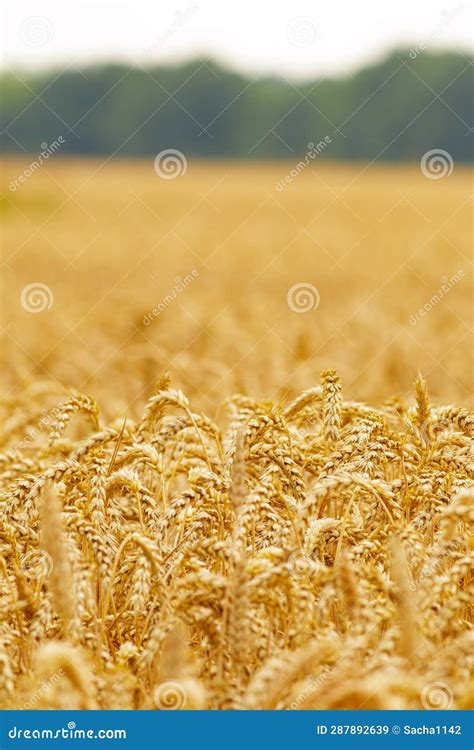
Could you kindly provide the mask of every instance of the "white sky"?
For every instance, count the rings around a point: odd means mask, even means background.
[[[173,63],[194,56],[208,56],[248,72],[277,72],[299,76],[347,71],[377,57],[396,45],[411,47],[424,43],[429,50],[447,47],[457,47],[468,52],[472,44],[472,3],[465,0],[328,0],[319,3],[306,0],[184,0],[131,0],[127,2],[112,0],[62,0],[58,2],[29,2],[0,0],[2,23],[2,67],[62,65],[71,62],[77,65],[101,60]]]

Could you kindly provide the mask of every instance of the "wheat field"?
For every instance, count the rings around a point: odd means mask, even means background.
[[[149,160],[71,161],[56,157],[19,184],[27,160],[5,159],[1,176],[3,314],[0,536],[0,704],[2,708],[123,709],[429,709],[474,707],[472,608],[473,505],[471,308],[472,304],[470,171],[457,166],[449,179],[429,180],[418,167],[320,163],[278,189],[291,164],[188,163],[185,173],[173,180],[160,179]]]

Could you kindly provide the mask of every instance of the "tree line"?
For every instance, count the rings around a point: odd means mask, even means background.
[[[40,73],[11,72],[0,75],[1,108],[0,123],[2,151],[37,153],[62,137],[61,154],[122,155],[153,155],[165,149],[178,149],[189,157],[216,158],[291,158],[319,148],[318,158],[401,160],[418,160],[430,149],[445,149],[455,161],[472,161],[472,61],[459,52],[435,53],[398,50],[376,63],[345,76],[298,81],[276,76],[248,77],[203,59],[172,67],[148,67],[113,64],[92,66],[79,70],[73,67]]]

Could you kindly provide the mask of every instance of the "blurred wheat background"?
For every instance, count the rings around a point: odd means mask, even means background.
[[[5,284],[16,292],[8,295],[4,311],[7,327],[5,380],[8,387],[26,386],[37,378],[93,392],[109,413],[139,413],[160,371],[171,369],[178,384],[212,415],[224,398],[237,392],[276,400],[293,396],[316,380],[321,369],[336,366],[356,398],[380,401],[394,394],[407,394],[418,369],[426,373],[434,399],[469,404],[473,357],[469,344],[472,279],[470,273],[471,207],[469,199],[470,170],[461,166],[447,180],[429,181],[417,167],[367,167],[331,163],[309,169],[280,192],[274,187],[291,168],[291,163],[238,165],[191,162],[184,176],[167,182],[156,175],[152,160],[103,165],[94,161],[73,162],[56,159],[14,193],[8,193],[3,202]],[[54,299],[52,308],[34,316],[19,305],[20,292],[33,279],[47,284]],[[287,291],[297,283],[312,283],[320,294],[319,306],[305,313],[292,312],[287,303]],[[147,324],[143,321],[192,270],[200,274]],[[431,309],[418,313],[455,273],[465,274]],[[17,159],[4,164],[4,189],[26,166]]]

